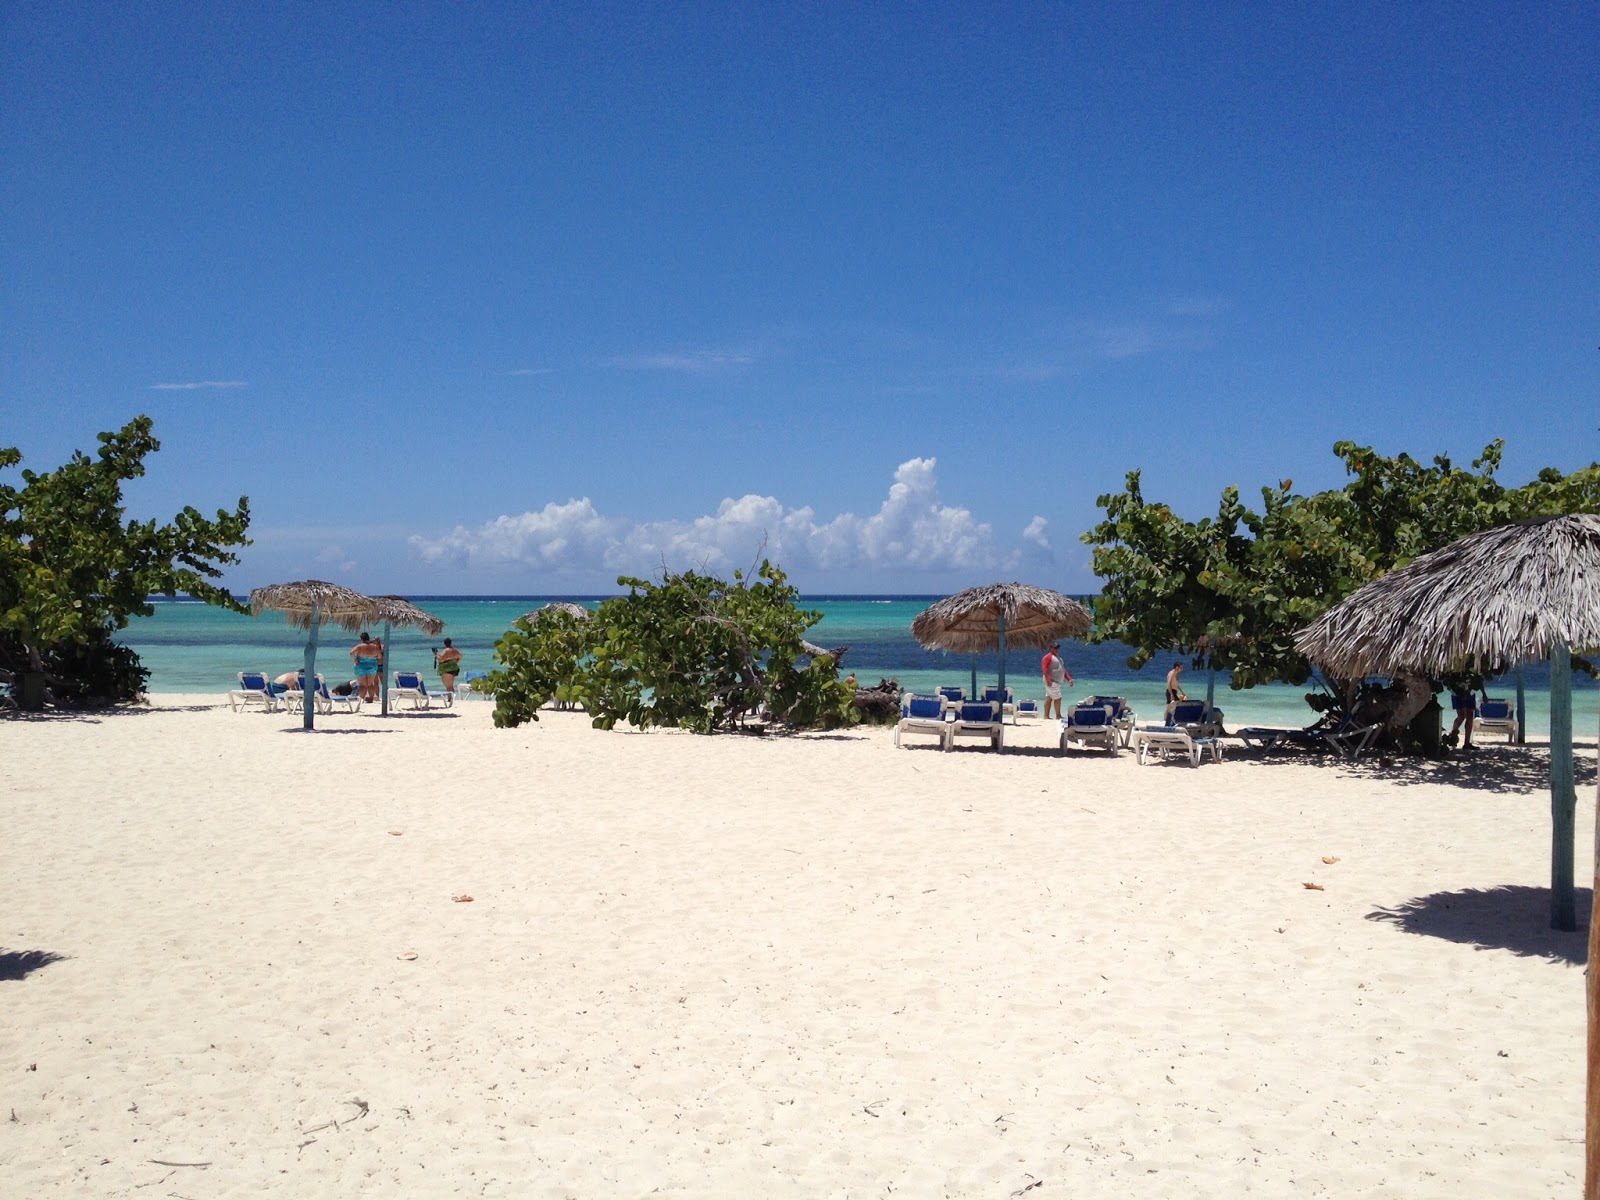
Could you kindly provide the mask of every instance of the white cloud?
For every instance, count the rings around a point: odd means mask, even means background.
[[[231,389],[244,388],[249,385],[246,381],[231,380],[227,381],[204,381],[173,383],[158,383],[150,386],[150,390],[178,391],[208,389]]]
[[[339,573],[348,573],[354,571],[356,567],[356,563],[343,546],[336,544],[329,544],[317,555],[315,560],[319,567],[330,567]]]
[[[632,523],[600,514],[586,497],[515,516],[501,516],[474,529],[460,526],[440,538],[413,536],[409,542],[424,562],[486,567],[514,565],[571,573],[600,569],[649,575],[664,563],[671,569],[703,568],[720,572],[751,565],[760,554],[782,564],[786,570],[860,571],[882,569],[928,571],[989,569],[1002,561],[989,524],[978,521],[969,509],[944,504],[939,496],[934,458],[913,458],[899,466],[887,496],[876,512],[863,516],[846,512],[820,523],[812,506],[788,508],[775,497],[751,494],[721,501],[715,513],[688,519]]]
[[[553,368],[523,368],[510,370],[507,374],[511,376],[517,376],[521,377],[532,376],[539,376],[553,373]]]
[[[606,365],[618,369],[672,371],[694,375],[707,375],[742,370],[755,362],[755,355],[747,351],[725,351],[702,350],[687,352],[647,354],[617,357],[607,360]]]
[[[1022,538],[1044,549],[1050,549],[1050,544],[1048,533],[1048,520],[1042,516],[1036,515],[1025,528],[1022,532]]]

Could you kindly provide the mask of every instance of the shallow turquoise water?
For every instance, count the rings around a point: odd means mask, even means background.
[[[261,670],[273,675],[302,666],[306,636],[274,614],[252,619],[192,601],[157,601],[153,617],[135,619],[118,639],[136,650],[151,673],[151,692],[221,693],[235,684],[239,670]],[[972,658],[925,650],[910,636],[911,620],[938,597],[816,597],[804,602],[824,615],[808,639],[829,648],[849,646],[842,665],[864,684],[896,678],[906,690],[930,691],[939,684],[971,685]],[[415,603],[447,622],[443,635],[432,639],[412,630],[392,631],[389,668],[431,672],[431,650],[448,634],[463,653],[465,671],[491,669],[493,645],[517,617],[555,599],[574,599],[593,608],[598,597],[413,597]],[[1172,660],[1162,657],[1136,673],[1127,667],[1128,647],[1068,641],[1062,653],[1077,682],[1067,700],[1100,692],[1125,696],[1140,714],[1158,714],[1164,704],[1164,675]],[[1302,699],[1307,689],[1274,685],[1232,692],[1225,671],[1215,679],[1216,704],[1225,711],[1228,725],[1261,724],[1305,725],[1315,716]],[[323,627],[316,667],[330,682],[346,678],[355,637],[336,627]],[[1548,672],[1542,664],[1525,668],[1530,735],[1548,735]],[[1007,656],[1007,680],[1017,696],[1041,699],[1037,650],[1023,650]],[[1600,715],[1600,688],[1582,676],[1575,680],[1574,727],[1580,740],[1594,734]],[[995,655],[984,655],[976,661],[979,686],[995,683],[999,665]],[[1186,692],[1197,697],[1206,693],[1206,673],[1190,671],[1185,676]],[[1491,687],[1494,694],[1515,697],[1514,683],[1508,678]]]

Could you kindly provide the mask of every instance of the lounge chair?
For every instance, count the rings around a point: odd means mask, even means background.
[[[956,686],[941,686],[935,689],[935,694],[942,700],[948,703],[959,703],[967,699],[966,689]]]
[[[450,707],[454,699],[449,692],[429,693],[420,672],[396,670],[394,674],[394,682],[388,694],[397,707],[400,700],[411,699],[413,710],[430,708],[436,700],[441,707]]]
[[[492,698],[493,692],[479,691],[472,686],[475,680],[487,679],[489,673],[484,671],[470,671],[462,674],[457,680],[456,693],[459,699],[472,698],[488,699]]]
[[[266,712],[274,712],[278,707],[278,701],[264,672],[240,671],[238,675],[239,687],[228,692],[228,700],[233,711],[239,712],[249,705],[258,705]]]
[[[1111,709],[1113,723],[1120,733],[1123,747],[1129,746],[1132,731],[1136,723],[1135,712],[1124,697],[1114,696],[1095,695],[1080,703],[1092,706],[1101,706]]]
[[[322,698],[322,692],[326,691],[327,695],[328,711],[342,708],[345,712],[360,713],[363,704],[357,681],[351,679],[346,684],[351,690],[343,695],[334,689],[327,689],[324,683],[319,690],[319,703]]]
[[[907,693],[901,697],[901,718],[895,729],[893,740],[896,747],[900,746],[904,735],[913,733],[932,734],[938,738],[941,750],[947,748],[950,725],[947,719],[947,704],[941,696],[923,696]]]
[[[1110,707],[1085,702],[1074,706],[1060,723],[1061,728],[1059,746],[1063,752],[1075,746],[1102,747],[1115,756],[1122,739]]]
[[[1003,746],[1003,736],[1004,726],[999,703],[995,701],[965,701],[951,709],[953,715],[945,749],[950,749],[958,737],[983,737],[990,741],[992,749],[999,751]]]
[[[1384,723],[1357,722],[1348,713],[1338,726],[1330,729],[1319,724],[1300,729],[1261,727],[1245,727],[1235,734],[1248,745],[1256,745],[1267,750],[1287,746],[1309,749],[1329,747],[1346,757],[1356,758],[1370,748],[1385,729]]]
[[[327,714],[333,710],[335,698],[328,689],[323,676],[319,673],[315,678],[315,686],[313,690],[313,700],[316,712]],[[302,672],[300,685],[285,692],[280,699],[287,712],[303,712],[305,692]]]
[[[1519,733],[1514,703],[1510,700],[1485,697],[1478,704],[1474,722],[1474,734],[1505,734],[1508,742],[1515,742]]]
[[[1188,759],[1191,766],[1198,767],[1203,754],[1209,753],[1214,762],[1221,762],[1221,742],[1216,736],[1193,735],[1187,727],[1170,725],[1164,726],[1147,725],[1135,728],[1132,737],[1132,744],[1137,750],[1139,765],[1145,765],[1153,755],[1164,760],[1169,752],[1177,752]]]
[[[1223,736],[1222,712],[1202,700],[1178,700],[1168,706],[1166,725],[1185,728],[1193,736],[1213,738]]]
[[[1041,710],[1037,701],[1033,699],[1025,698],[1016,702],[1014,720],[1035,719],[1041,715]]]
[[[1011,717],[1014,724],[1015,712],[1014,694],[1011,688],[1006,688],[1003,693],[998,686],[986,686],[979,697],[980,702],[994,702],[1000,705],[1001,718]]]

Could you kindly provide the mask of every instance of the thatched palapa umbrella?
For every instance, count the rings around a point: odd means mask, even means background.
[[[1013,581],[969,589],[934,603],[912,622],[912,634],[924,647],[971,653],[996,649],[999,654],[999,689],[1005,690],[1005,656],[1008,643],[1028,647],[1043,647],[1063,636],[1082,636],[1092,626],[1092,615],[1083,605],[1061,593]],[[976,693],[976,668],[974,664],[973,689]]]
[[[430,636],[435,636],[445,627],[443,620],[419,608],[404,598],[396,595],[385,595],[374,598],[378,619],[383,622],[382,642],[386,660],[380,673],[381,716],[388,716],[388,694],[389,666],[387,659],[392,626],[410,626],[418,628]]]
[[[554,601],[522,615],[518,620],[531,624],[554,612],[564,612],[580,620],[588,620],[592,615],[591,610],[577,603],[568,601]]]
[[[268,610],[282,612],[290,624],[309,631],[305,655],[303,706],[303,727],[307,730],[314,728],[315,692],[315,658],[320,627],[323,623],[334,623],[352,631],[358,630],[376,615],[375,601],[346,587],[318,580],[308,580],[267,586],[252,590],[250,597],[252,614],[257,616]]]
[[[1493,670],[1500,665],[1548,659],[1551,665],[1550,736],[1552,811],[1551,917],[1555,929],[1576,929],[1573,880],[1575,793],[1571,719],[1571,650],[1600,648],[1600,515],[1576,514],[1523,521],[1465,537],[1363,587],[1297,636],[1296,644],[1304,653],[1345,678],[1409,668],[1437,675],[1449,669]],[[1598,824],[1589,936],[1586,1198],[1600,1197],[1600,973],[1593,965],[1600,961],[1600,828]]]

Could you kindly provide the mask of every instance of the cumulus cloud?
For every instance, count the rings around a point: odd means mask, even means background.
[[[515,516],[500,516],[474,529],[460,526],[440,538],[412,537],[409,543],[426,563],[484,567],[518,565],[565,573],[597,569],[648,574],[665,563],[671,569],[703,568],[723,572],[748,565],[759,551],[793,572],[809,569],[836,571],[891,569],[925,571],[991,568],[1002,562],[990,525],[977,520],[970,510],[940,500],[934,458],[914,458],[900,465],[883,503],[871,514],[843,513],[821,522],[812,506],[789,508],[774,497],[751,494],[721,501],[716,512],[686,520],[674,519],[637,523],[602,515],[586,497]]]
[[[319,567],[328,567],[341,574],[353,571],[356,566],[355,561],[342,545],[335,544],[329,544],[317,555],[315,560]]]
[[[1050,549],[1050,544],[1048,533],[1048,522],[1046,518],[1036,515],[1024,529],[1021,535],[1023,539],[1044,549]]]
[[[205,381],[166,383],[158,383],[150,386],[150,390],[177,391],[208,389],[234,389],[248,387],[247,381],[229,380],[227,381]]]

